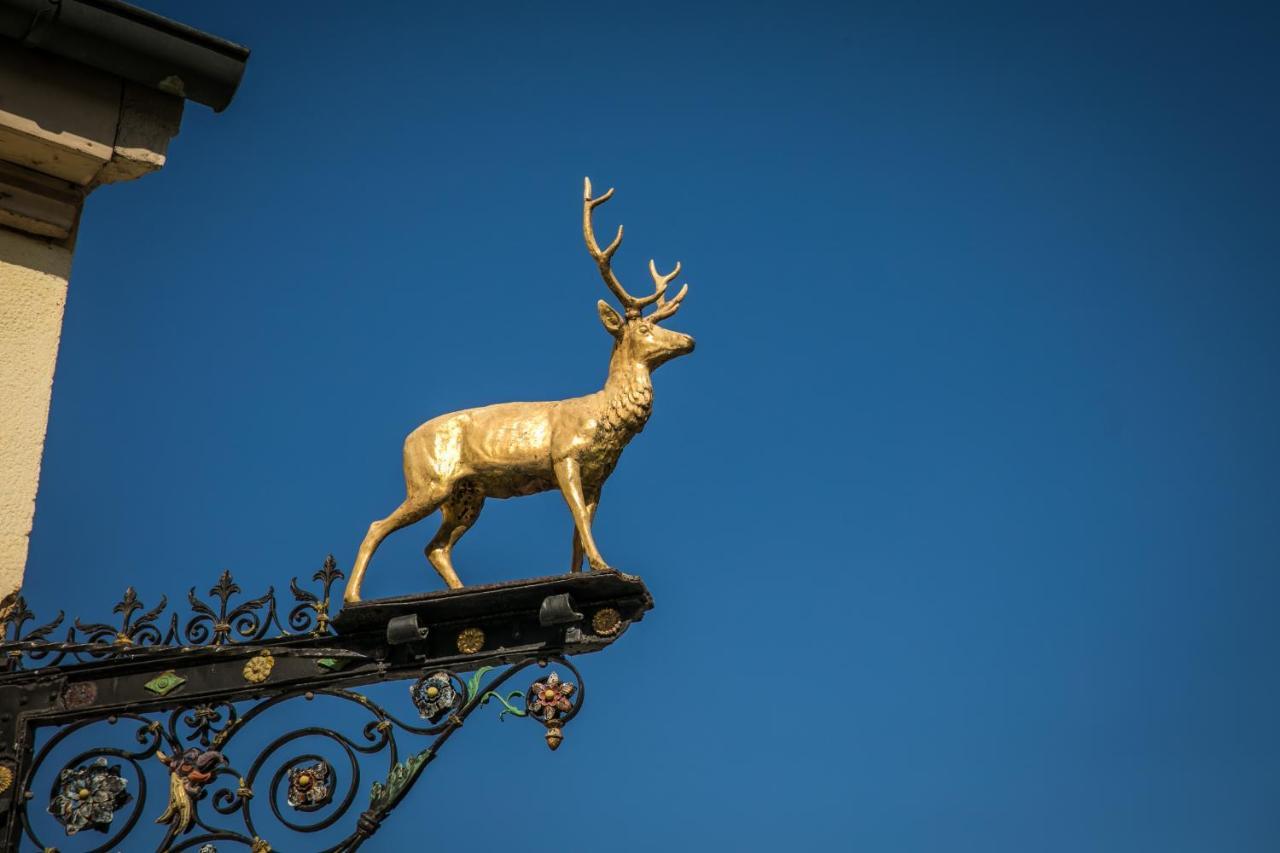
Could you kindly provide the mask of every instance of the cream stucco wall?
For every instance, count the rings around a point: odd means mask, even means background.
[[[0,227],[0,402],[0,547],[0,601],[20,588],[34,516],[36,494],[49,409],[51,391],[73,251],[63,244]]]
[[[21,587],[32,527],[52,385],[72,257],[71,243],[86,194],[104,184],[136,178],[164,166],[169,140],[178,132],[184,104],[181,98],[130,83],[95,70],[0,40],[0,637],[3,633],[6,600]]]

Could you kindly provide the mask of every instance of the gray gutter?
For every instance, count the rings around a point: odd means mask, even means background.
[[[201,103],[220,112],[230,103],[239,84],[250,52],[247,48],[117,0],[0,0],[0,35],[72,61],[79,62],[136,83]]]

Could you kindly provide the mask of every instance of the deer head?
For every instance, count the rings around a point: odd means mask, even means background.
[[[583,223],[584,238],[589,252],[596,262],[605,283],[622,304],[622,316],[603,299],[598,302],[599,315],[605,328],[615,339],[615,347],[623,357],[652,370],[671,359],[693,351],[695,343],[691,336],[659,327],[658,323],[676,313],[688,290],[687,284],[670,300],[664,298],[668,285],[679,274],[681,266],[678,260],[670,273],[663,275],[659,273],[653,260],[648,261],[655,288],[653,293],[637,298],[627,292],[611,269],[611,261],[623,239],[623,227],[619,225],[616,238],[602,250],[595,237],[592,221],[593,210],[613,196],[614,189],[610,189],[598,198],[591,198],[591,183],[588,177],[584,182]],[[656,306],[647,316],[641,312],[649,305]]]

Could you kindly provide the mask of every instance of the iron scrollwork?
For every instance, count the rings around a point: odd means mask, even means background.
[[[204,852],[285,849],[354,851],[379,830],[455,732],[479,708],[536,722],[553,750],[584,700],[583,680],[569,656],[600,650],[653,604],[640,579],[598,573],[547,578],[462,593],[438,593],[347,608],[330,621],[330,592],[342,575],[330,558],[313,576],[318,592],[290,583],[294,602],[286,612],[270,589],[258,598],[244,598],[236,581],[225,572],[205,598],[189,592],[190,613],[170,613],[165,599],[148,608],[131,589],[114,608],[115,620],[73,620],[60,638],[64,615],[40,624],[22,599],[8,601],[0,701],[0,848],[45,851],[183,850]],[[620,614],[621,628],[584,631],[586,617],[610,607]],[[409,703],[401,692],[366,695],[360,687],[408,681]],[[388,625],[408,614],[418,627],[405,642]],[[547,602],[564,599],[567,619],[546,619]],[[581,595],[584,606],[574,610],[569,593]]]
[[[473,712],[496,699],[503,707],[501,716],[513,715],[540,722],[553,749],[560,744],[563,728],[580,710],[584,694],[580,671],[564,656],[549,655],[518,660],[496,674],[485,666],[466,679],[456,671],[432,667],[410,688],[412,703],[425,722],[408,722],[362,694],[341,688],[290,691],[237,708],[234,704],[185,706],[155,715],[127,713],[74,723],[58,728],[35,754],[18,788],[24,794],[16,809],[27,839],[38,850],[57,849],[58,840],[94,838],[94,853],[116,850],[129,835],[128,849],[140,849],[132,836],[145,816],[163,827],[157,850],[198,851],[241,849],[264,853],[293,833],[327,833],[313,844],[287,843],[287,847],[352,852],[368,840],[419,779],[427,765]],[[299,726],[262,744],[249,735],[255,722],[288,702],[334,701],[356,709],[367,719],[355,734],[324,726]],[[137,747],[94,746],[59,761],[54,757],[89,739],[99,726],[133,726]],[[147,776],[165,773],[167,798],[161,805],[149,801]],[[547,668],[523,690],[506,689],[510,681],[533,666]],[[37,800],[37,787],[46,776],[53,779],[48,796]],[[41,811],[52,815],[53,823],[32,824]],[[380,774],[369,767],[376,755],[386,763]]]
[[[344,576],[331,554],[311,578],[321,586],[319,594],[302,587],[295,576],[289,584],[294,601],[282,625],[274,587],[259,597],[233,603],[242,590],[229,571],[224,571],[205,599],[197,595],[195,586],[189,589],[186,599],[192,613],[184,622],[176,611],[163,619],[169,600],[163,595],[156,606],[148,609],[131,585],[111,611],[119,616],[115,623],[74,620],[61,641],[50,639],[66,619],[63,611],[44,625],[36,625],[36,618],[23,597],[18,596],[10,603],[4,623],[4,664],[7,671],[84,663],[169,649],[254,643],[270,638],[328,634],[331,629],[330,601],[333,584]]]

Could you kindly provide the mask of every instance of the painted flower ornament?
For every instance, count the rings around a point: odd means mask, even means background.
[[[529,711],[542,716],[545,722],[551,722],[558,716],[573,709],[569,698],[575,690],[575,685],[569,682],[562,682],[557,673],[552,671],[544,681],[534,682],[530,687],[527,699]]]
[[[120,765],[108,765],[106,757],[101,757],[85,767],[63,769],[60,774],[57,792],[47,809],[64,828],[69,837],[86,828],[105,831],[113,820],[115,811],[125,805],[132,797],[126,790],[127,780],[120,775]]]
[[[445,713],[453,707],[457,698],[457,694],[448,675],[443,672],[437,672],[419,679],[409,686],[411,698],[421,717],[434,723],[443,717]]]
[[[333,789],[333,772],[328,762],[321,761],[314,764],[296,767],[289,771],[289,784],[287,802],[293,809],[306,812],[320,809],[332,799]]]

